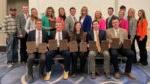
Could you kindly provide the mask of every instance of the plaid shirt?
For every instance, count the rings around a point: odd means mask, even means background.
[[[2,26],[2,31],[8,34],[8,35],[11,34],[15,33],[17,30],[17,25],[16,18],[14,18],[9,15],[10,16],[6,16],[3,21]]]

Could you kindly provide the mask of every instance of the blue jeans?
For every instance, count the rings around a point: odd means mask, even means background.
[[[6,50],[7,54],[7,63],[13,63],[18,61],[18,50],[17,52],[18,48],[18,40],[15,36],[15,34],[11,34],[7,36],[9,37],[6,39],[6,46],[7,44],[6,48],[7,52]]]

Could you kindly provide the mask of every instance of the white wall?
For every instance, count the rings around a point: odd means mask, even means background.
[[[147,18],[149,23],[149,28],[150,26],[150,0],[118,0],[119,4],[118,2],[118,6],[123,5],[124,5],[128,8],[126,9],[130,8],[134,8],[136,11],[136,18],[138,18],[137,15],[138,10],[140,9],[144,9],[146,13]]]
[[[64,7],[66,11],[67,15],[70,15],[68,14],[69,12],[69,8],[73,6],[76,7],[77,11],[77,17],[81,16],[80,15],[80,10],[82,7],[83,6],[87,6],[89,10],[89,15],[91,15],[93,19],[94,15],[94,13],[96,10],[100,10],[103,14],[105,18],[107,15],[107,8],[110,6],[114,7],[115,1],[116,0],[29,0],[29,4],[30,8],[34,7],[38,9],[40,13],[40,14],[44,12],[45,12],[46,8],[49,6],[55,7],[54,8],[56,13],[56,17],[58,14],[58,8],[60,7]]]
[[[149,27],[150,25],[150,4],[149,6],[150,0],[29,0],[29,4],[30,8],[34,8],[33,7],[37,8],[40,14],[38,15],[40,15],[45,12],[46,8],[49,6],[50,6],[54,7],[56,14],[57,17],[58,13],[58,9],[59,7],[63,7],[66,9],[67,17],[69,14],[68,15],[69,11],[69,8],[73,6],[76,7],[77,11],[77,17],[81,16],[80,15],[80,10],[82,7],[83,6],[87,6],[89,10],[89,15],[91,15],[93,19],[94,15],[94,13],[96,10],[100,10],[103,14],[103,15],[106,19],[107,15],[107,8],[111,6],[115,9],[120,7],[120,5],[124,5],[127,6],[127,9],[133,7],[131,8],[135,8],[137,12],[140,9],[144,9],[146,12],[147,19],[149,20]],[[117,11],[119,10],[114,10]],[[117,1],[119,2],[116,2]],[[137,16],[137,13],[136,14]]]

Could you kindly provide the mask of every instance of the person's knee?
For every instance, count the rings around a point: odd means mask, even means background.
[[[110,60],[110,55],[108,51],[104,51],[103,53],[105,61],[106,60]]]

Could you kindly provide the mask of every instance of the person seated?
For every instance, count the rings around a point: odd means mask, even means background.
[[[84,42],[86,42],[86,33],[82,31],[81,27],[81,23],[79,22],[75,22],[74,27],[74,31],[69,34],[73,34],[71,35],[70,36],[70,41],[76,41],[78,46],[78,51],[77,52],[73,52],[71,53],[72,59],[72,77],[75,77],[76,76],[78,71],[76,70],[78,69],[77,66],[78,63],[77,62],[79,57],[80,61],[80,72],[83,73],[84,73],[86,60],[87,58],[86,52],[80,52],[79,50],[79,46],[81,41]]]
[[[95,21],[92,22],[92,25],[93,29],[92,27],[93,30],[89,32],[87,36],[88,42],[91,41],[95,41],[96,43],[97,51],[94,51],[90,50],[89,53],[88,58],[90,70],[92,80],[93,79],[97,78],[96,77],[95,75],[96,73],[95,67],[96,69],[95,62],[95,58],[99,53],[101,57],[102,54],[104,58],[104,69],[105,75],[108,79],[110,76],[110,56],[108,50],[101,51],[101,49],[100,45],[101,41],[106,40],[106,32],[104,31],[99,30],[99,22],[95,20]]]
[[[119,38],[119,48],[115,48],[111,47],[113,45],[110,45],[111,49],[110,47],[110,51],[109,49],[111,57],[111,62],[113,65],[115,74],[114,75],[115,78],[119,79],[120,77],[119,69],[118,60],[117,58],[119,54],[120,54],[127,57],[127,59],[125,69],[125,75],[127,75],[130,79],[134,79],[134,76],[133,78],[131,74],[132,64],[134,54],[132,50],[129,48],[124,48],[122,45],[122,44],[124,40],[124,39],[128,39],[128,34],[126,30],[122,28],[119,27],[119,18],[113,18],[112,22],[113,28],[108,29],[106,30],[106,34],[107,40],[111,43],[113,38]]]
[[[56,40],[57,42],[58,49],[56,50],[51,51],[49,50],[46,56],[46,77],[45,75],[44,80],[50,80],[51,71],[51,67],[54,62],[53,63],[53,58],[58,54],[60,54],[64,59],[64,70],[65,68],[64,73],[64,77],[63,77],[66,81],[68,78],[70,66],[70,63],[71,59],[70,54],[68,50],[60,51],[59,48],[60,44],[60,40],[68,40],[69,42],[69,37],[68,32],[64,31],[63,29],[64,29],[61,22],[57,21],[59,22],[56,22],[56,31],[52,34],[51,34],[49,39],[51,40],[52,39]]]
[[[33,81],[33,68],[32,68],[34,63],[34,59],[38,59],[36,58],[40,59],[39,62],[39,71],[40,77],[44,78],[42,77],[44,77],[44,73],[45,59],[45,54],[40,53],[36,51],[37,52],[35,52],[32,54],[28,54],[29,56],[27,62],[27,64],[28,72],[26,77],[30,80],[28,81]],[[48,41],[48,36],[46,32],[42,30],[42,22],[40,19],[36,20],[35,25],[35,28],[36,26],[35,30],[29,32],[27,40],[27,42],[35,41],[36,47],[38,47],[40,43],[44,43],[42,42],[47,43]]]

